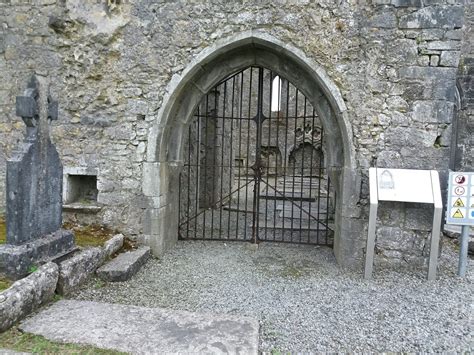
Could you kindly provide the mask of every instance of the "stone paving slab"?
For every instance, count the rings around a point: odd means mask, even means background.
[[[109,262],[98,269],[96,273],[102,280],[113,282],[122,281],[126,281],[136,274],[151,256],[151,251],[150,247],[141,247],[136,250],[120,254]]]
[[[137,354],[150,353],[203,353],[258,354],[258,341],[259,323],[255,319],[225,315],[216,315],[195,313],[183,311],[84,301],[61,300],[21,323],[20,327],[23,331],[40,335],[54,341],[92,345],[100,348],[111,349]]]

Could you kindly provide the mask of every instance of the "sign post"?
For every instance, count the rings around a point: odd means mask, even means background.
[[[382,168],[369,168],[369,174],[370,196],[370,208],[365,270],[365,279],[369,279],[372,277],[375,241],[375,237],[377,210],[379,201],[392,201],[418,203],[428,203],[434,205],[434,211],[428,274],[428,280],[434,280],[436,276],[439,245],[440,232],[442,216],[442,200],[438,172],[433,170],[386,169]]]
[[[465,277],[467,266],[468,253],[469,233],[470,226],[474,226],[474,172],[453,172],[451,171],[449,175],[448,192],[448,203],[446,211],[446,223],[449,224],[462,226],[459,261],[458,268],[458,276]]]

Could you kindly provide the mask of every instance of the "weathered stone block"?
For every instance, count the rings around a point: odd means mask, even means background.
[[[23,277],[29,273],[31,267],[61,256],[66,254],[72,251],[74,247],[74,236],[71,231],[63,230],[59,231],[35,240],[19,245],[12,245],[8,244],[0,245],[0,272],[5,274],[12,279],[18,279]]]
[[[0,293],[0,332],[4,331],[42,305],[52,300],[54,296],[58,277],[58,266],[53,263],[47,263],[27,277],[15,282],[10,288]]]
[[[447,28],[451,29],[456,28],[461,28],[463,24],[463,6],[428,6],[409,14],[402,16],[399,20],[399,29],[406,29],[439,28]]]
[[[104,249],[106,257],[110,257],[115,253],[121,249],[124,243],[124,241],[125,237],[121,234],[117,234],[107,241],[104,245]]]
[[[105,257],[104,249],[100,248],[89,248],[91,249],[86,249],[79,252],[70,258],[59,263],[59,277],[57,285],[57,292],[62,295],[65,295],[70,293],[76,288],[85,282],[96,270],[103,262]]]
[[[141,267],[151,256],[151,249],[148,247],[141,247],[139,249],[121,254],[97,270],[97,275],[103,280],[112,282],[121,281],[125,281],[129,279],[138,272]]]
[[[396,7],[419,7],[423,6],[423,4],[421,0],[392,0],[391,3],[393,5]]]
[[[405,215],[405,222],[404,227],[410,230],[427,231],[432,231],[433,209],[433,205],[422,205],[417,207],[407,207]]]
[[[431,80],[446,80],[455,79],[457,70],[453,68],[428,67],[407,66],[409,67],[402,67],[399,71],[399,76],[402,78],[412,79]]]
[[[444,51],[441,53],[440,62],[440,66],[451,67],[458,67],[460,58],[460,52],[458,51]]]
[[[397,19],[395,13],[391,11],[382,11],[384,12],[374,14],[373,16],[367,19],[366,18],[366,22],[365,26],[367,27],[380,28],[396,28],[397,24]]]
[[[425,238],[425,233],[417,233],[397,227],[382,226],[377,229],[377,234],[376,245],[379,250],[381,249],[385,251],[394,251],[401,252],[400,257],[402,258],[406,255],[415,254],[413,255],[423,256],[423,250]]]
[[[459,50],[461,46],[461,45],[460,41],[454,41],[450,40],[452,41],[431,41],[426,44],[426,49],[429,50],[449,50],[447,51],[455,50]]]
[[[433,123],[451,123],[454,108],[454,104],[450,102],[438,100],[436,101],[430,101],[420,100],[414,102],[411,117],[414,122]]]
[[[436,55],[431,55],[430,58],[430,63],[429,65],[433,67],[438,66],[439,64],[440,56]]]

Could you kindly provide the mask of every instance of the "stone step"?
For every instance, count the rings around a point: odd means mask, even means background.
[[[111,282],[126,281],[138,272],[142,265],[144,265],[151,255],[151,249],[148,247],[141,247],[136,250],[127,252],[120,254],[109,262],[98,269],[96,273],[102,280]]]

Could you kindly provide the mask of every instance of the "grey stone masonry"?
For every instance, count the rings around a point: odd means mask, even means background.
[[[364,258],[369,210],[368,167],[377,167],[439,170],[442,190],[446,188],[447,171],[455,166],[456,170],[472,170],[474,155],[473,23],[474,5],[465,0],[280,1],[153,1],[147,0],[113,1],[44,0],[32,1],[0,1],[0,70],[2,81],[0,89],[0,181],[6,181],[6,164],[23,133],[15,113],[15,97],[25,79],[34,70],[51,78],[53,94],[61,93],[60,119],[51,125],[51,134],[64,166],[77,171],[94,172],[98,210],[88,214],[75,210],[68,213],[69,217],[106,225],[122,233],[141,239],[159,256],[177,242],[179,199],[178,177],[184,173],[185,139],[197,105],[215,84],[232,74],[251,66],[261,66],[276,73],[296,86],[316,109],[327,139],[322,144],[325,166],[329,168],[335,192],[334,252],[341,266],[361,270]],[[405,222],[407,214],[405,205],[397,205],[395,210],[379,210],[386,226],[403,229],[381,230],[377,248],[386,259],[404,262],[409,252],[418,262],[425,258],[424,245],[429,233],[418,220]],[[224,127],[214,127],[208,120],[208,136],[217,144],[227,144],[230,136]],[[37,112],[32,100],[26,94],[19,104],[27,120]],[[192,185],[193,193],[219,182],[220,176]],[[5,208],[6,190],[0,187],[0,214]],[[232,147],[234,168],[239,163],[238,147]],[[80,184],[84,174],[77,173],[78,189],[87,185]],[[57,105],[51,104],[50,117],[54,119]],[[294,95],[285,91],[285,80],[280,96]],[[211,202],[213,191],[208,189],[206,199]],[[400,235],[405,244],[394,247]],[[381,241],[387,234],[393,242]],[[257,150],[251,149],[249,156],[255,156]],[[212,162],[212,148],[208,156]],[[242,92],[247,92],[245,81]]]
[[[45,77],[33,76],[30,80],[23,96],[18,96],[16,102],[16,114],[21,116],[27,128],[25,140],[7,162],[6,186],[7,202],[6,210],[7,236],[6,245],[0,246],[0,271],[13,279],[19,279],[27,274],[31,266],[61,256],[70,251],[74,246],[74,238],[71,232],[61,230],[62,218],[62,164],[58,153],[49,136],[49,121],[57,119],[58,104],[49,96],[49,85]]]
[[[151,255],[151,249],[148,247],[142,247],[136,250],[124,253],[119,255],[114,259],[97,270],[97,275],[103,280],[112,282],[119,281],[125,281],[131,278],[150,257]]]

